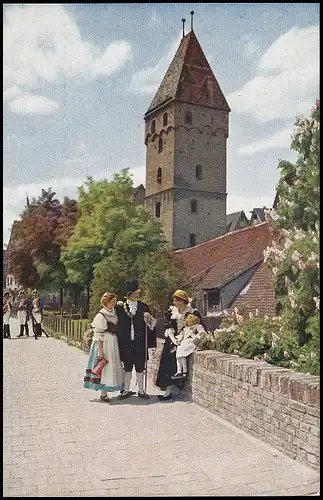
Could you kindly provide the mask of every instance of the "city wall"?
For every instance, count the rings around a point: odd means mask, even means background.
[[[294,459],[296,459],[319,471],[320,443],[319,433],[320,425],[320,396],[319,377],[296,372],[264,363],[246,359],[216,351],[198,351],[190,358],[189,375],[185,390],[191,400],[247,432],[275,447]],[[151,351],[148,369],[154,381],[156,376],[163,344],[163,340],[158,340],[158,348]]]

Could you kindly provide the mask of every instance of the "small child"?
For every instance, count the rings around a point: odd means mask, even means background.
[[[186,377],[188,369],[187,357],[191,354],[196,350],[196,343],[204,333],[206,333],[203,327],[200,323],[200,318],[193,314],[188,314],[185,318],[183,323],[183,327],[179,334],[174,338],[177,342],[176,354],[177,368],[177,373],[171,377],[174,378],[179,378]]]

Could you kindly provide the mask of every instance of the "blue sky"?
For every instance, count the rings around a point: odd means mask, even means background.
[[[26,193],[31,197],[40,195],[42,188],[52,187],[59,197],[76,195],[76,188],[91,174],[95,179],[106,178],[126,167],[130,168],[136,185],[145,182],[144,115],[178,46],[181,35],[181,18],[186,17],[188,30],[190,9],[195,11],[194,30],[231,108],[227,171],[228,213],[242,209],[247,213],[255,206],[271,206],[278,178],[277,165],[279,158],[294,160],[294,156],[289,148],[296,114],[308,115],[319,93],[318,45],[319,4],[101,4],[5,5],[4,14],[4,244],[8,241],[12,221],[18,218],[24,206]]]

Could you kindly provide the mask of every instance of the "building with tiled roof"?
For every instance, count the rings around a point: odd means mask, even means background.
[[[252,279],[255,278],[251,291],[255,299],[261,292],[261,281],[257,274],[262,268],[262,277],[265,272],[262,267],[264,256],[264,251],[271,243],[271,236],[267,222],[259,224],[235,231],[188,249],[181,250],[174,252],[174,257],[183,263],[186,273],[186,286],[193,290],[196,297],[199,309],[204,315],[217,313],[225,309],[233,307],[241,292],[250,284]],[[268,279],[268,293],[273,296],[273,286]],[[250,299],[251,306],[260,310],[259,303],[256,308],[256,301]],[[276,308],[271,306],[272,310]]]
[[[239,309],[244,309],[245,311],[254,313],[258,310],[259,315],[264,316],[266,315],[271,316],[275,316],[277,313],[277,302],[275,297],[273,277],[267,265],[262,261],[257,267],[250,280],[235,299],[229,311],[235,307]]]
[[[161,220],[166,239],[173,249],[185,248],[199,244],[226,233],[226,170],[226,152],[229,129],[229,115],[230,109],[218,82],[208,62],[192,27],[188,35],[184,33],[177,51],[145,115],[146,177],[145,205],[149,212]]]
[[[260,224],[259,223],[265,222],[266,219],[265,212],[266,207],[262,207],[264,208],[253,208],[252,212],[251,210],[250,225]]]
[[[231,213],[232,214],[227,214],[226,219],[226,232],[230,232],[238,230],[248,226],[249,225],[249,221],[243,210],[240,210],[242,211]]]

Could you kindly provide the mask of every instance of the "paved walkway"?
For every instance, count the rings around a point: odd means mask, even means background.
[[[4,352],[4,496],[26,497],[31,496],[173,496],[244,496],[313,495],[319,491],[319,474],[290,459],[271,447],[241,431],[193,403],[178,400],[160,403],[156,397],[157,391],[150,387],[151,400],[145,401],[134,396],[123,402],[115,400],[110,404],[100,403],[96,392],[83,389],[82,384],[87,357],[84,353],[55,339],[43,337],[36,341],[32,338],[3,340]],[[17,320],[12,319],[12,335],[18,335]]]

